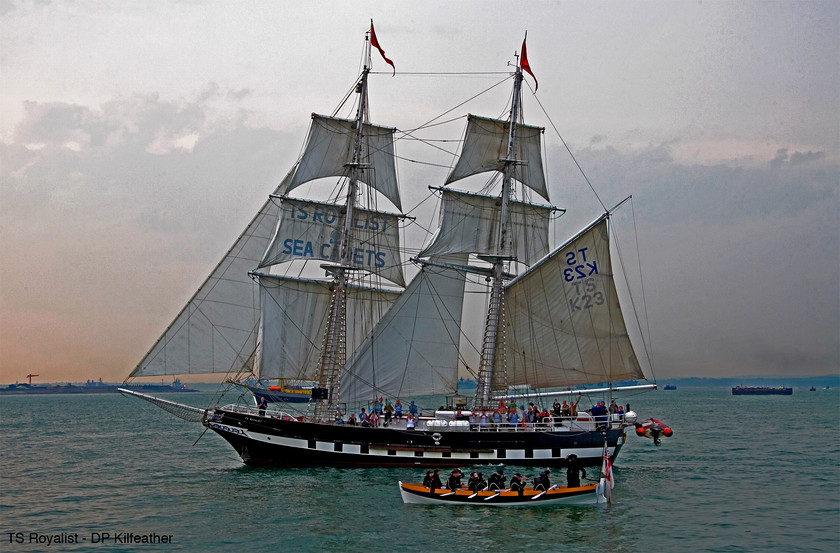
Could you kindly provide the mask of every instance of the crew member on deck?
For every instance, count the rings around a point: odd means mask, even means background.
[[[447,481],[447,488],[451,490],[457,490],[461,488],[461,477],[463,476],[463,472],[458,468],[452,470],[450,475]]]
[[[525,487],[525,481],[520,473],[516,472],[511,479],[510,485],[510,489],[519,493],[521,496]]]
[[[504,473],[504,468],[500,468],[490,476],[488,480],[488,489],[497,491],[505,488],[505,483],[506,479]]]
[[[483,490],[487,488],[487,483],[483,476],[482,472],[473,472],[470,477],[468,484],[468,488],[472,491],[477,492]]]
[[[567,473],[567,487],[571,488],[574,487],[580,487],[580,473],[585,479],[586,475],[586,470],[582,467],[581,467],[577,461],[577,456],[574,454],[569,454],[566,458],[568,462]]]
[[[259,415],[261,416],[265,416],[265,412],[267,408],[267,402],[265,398],[264,397],[260,397],[260,399],[258,403]]]
[[[431,470],[427,470],[425,477],[424,475],[423,484],[422,482],[423,487],[431,488],[433,479],[433,471]]]
[[[542,472],[535,478],[534,483],[534,489],[544,491],[548,490],[551,486],[550,481],[550,469],[547,468],[546,470]]]
[[[439,489],[443,487],[442,482],[440,478],[440,469],[434,469],[431,482],[430,491],[434,492],[435,489]]]

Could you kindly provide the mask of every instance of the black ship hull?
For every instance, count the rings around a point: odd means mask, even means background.
[[[626,438],[625,429],[633,427],[614,423],[607,428],[596,429],[593,421],[585,422],[593,429],[583,429],[574,423],[543,425],[528,427],[472,429],[468,427],[408,430],[398,423],[386,428],[375,428],[303,422],[286,417],[259,416],[255,413],[216,408],[205,418],[204,425],[222,436],[236,451],[246,464],[259,466],[292,467],[326,466],[339,467],[449,467],[482,464],[506,464],[545,467],[560,467],[566,465],[566,456],[571,453],[577,455],[577,462],[584,466],[601,466],[605,438],[612,458],[617,456]]]

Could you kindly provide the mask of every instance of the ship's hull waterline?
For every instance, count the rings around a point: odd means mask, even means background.
[[[542,467],[560,467],[566,465],[566,455],[577,454],[577,462],[584,466],[601,466],[605,439],[613,460],[617,456],[626,438],[626,429],[633,426],[615,424],[605,430],[586,430],[563,426],[545,429],[514,428],[477,430],[421,429],[409,430],[399,423],[387,428],[375,428],[303,422],[289,418],[276,418],[220,408],[208,413],[203,424],[230,443],[246,464],[257,466],[292,467],[326,466],[341,467],[449,467],[489,464],[503,464]]]

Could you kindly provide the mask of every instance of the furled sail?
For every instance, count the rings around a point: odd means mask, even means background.
[[[501,335],[504,342],[504,357],[497,360],[492,387],[497,391],[513,385],[528,385],[536,387],[556,387],[639,379],[645,378],[630,341],[619,303],[611,266],[607,217],[603,216],[567,243],[557,249],[508,285],[505,291],[505,330]]]
[[[302,157],[280,185],[281,194],[286,194],[301,185],[314,179],[337,176],[349,177],[352,170],[353,154],[356,121],[313,114],[308,139]],[[360,180],[377,190],[390,200],[398,209],[402,209],[396,174],[394,143],[394,129],[365,123],[362,132],[362,147],[360,159],[361,169]]]
[[[133,371],[129,377],[213,373],[224,373],[242,368],[251,358],[256,348],[259,308],[255,286],[248,274],[259,262],[272,236],[279,210],[274,201],[268,200],[171,324]]]
[[[458,161],[447,179],[446,185],[466,177],[491,170],[502,171],[505,164],[509,138],[509,122],[470,115],[461,154]],[[516,124],[516,142],[513,155],[515,161],[512,176],[547,200],[549,200],[542,163],[541,142],[542,128],[520,124]]]
[[[262,313],[261,331],[262,343],[258,374],[264,379],[275,379],[282,378],[314,380],[323,339],[331,295],[329,282],[260,274],[259,278]],[[349,286],[347,295],[348,311],[354,314],[353,323],[347,325],[347,348],[351,351],[356,348],[388,309],[399,297],[399,292]]]
[[[457,389],[458,352],[465,279],[465,273],[454,269],[426,265],[412,280],[394,305],[382,318],[350,359],[341,383],[341,401],[367,400],[380,396],[402,397],[433,394],[452,393]],[[461,265],[466,263],[467,255],[438,259]]]
[[[318,259],[335,263],[340,261],[340,243],[346,214],[344,206],[329,203],[298,199],[284,198],[281,205],[279,222],[276,233],[259,266],[264,267],[295,259]],[[398,216],[396,215],[356,208],[354,212],[351,261],[353,265],[379,275],[400,286],[405,285],[400,255]]]
[[[500,221],[500,206],[497,198],[447,189],[443,189],[439,228],[432,241],[419,255],[424,256],[469,253],[497,255],[496,243]],[[529,265],[545,256],[549,250],[549,240],[548,231],[552,207],[519,202],[510,202],[508,214],[508,241],[502,254],[514,256],[519,261]]]

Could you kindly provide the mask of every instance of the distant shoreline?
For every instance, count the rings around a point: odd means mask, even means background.
[[[125,388],[133,391],[155,393],[176,393],[199,392],[196,388],[191,388],[177,380],[169,384],[162,383],[128,384],[104,383],[100,381],[89,381],[77,384],[71,383],[17,383],[0,386],[0,395],[39,395],[62,394],[86,394],[119,393],[119,388]]]
[[[666,385],[681,387],[719,387],[724,388],[738,386],[775,386],[797,387],[840,388],[840,374],[804,377],[774,376],[753,376],[718,378],[702,378],[698,377],[682,378],[660,378],[655,381],[661,391]],[[117,392],[116,388],[125,387],[132,389],[148,389],[156,388],[162,391],[180,391],[169,389],[173,386],[159,382],[138,384],[106,383],[89,381],[78,383],[61,382],[57,383],[33,383],[32,388],[65,387],[64,393],[80,393],[85,390],[90,393]],[[184,384],[191,391],[215,391],[220,386],[220,382],[190,382]],[[459,382],[459,390],[471,390],[475,388],[474,380],[462,378]],[[0,384],[0,393],[6,393],[10,386],[29,387],[26,382]],[[38,392],[17,392],[19,395]]]

